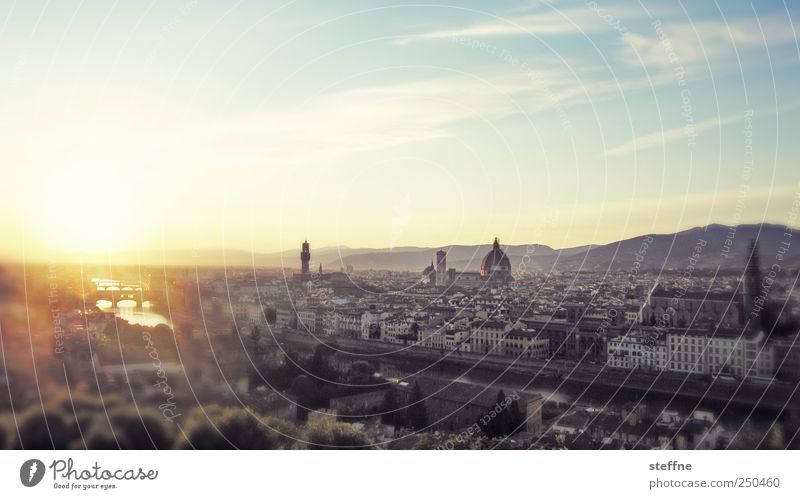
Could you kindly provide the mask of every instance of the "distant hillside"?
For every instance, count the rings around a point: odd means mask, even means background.
[[[640,236],[604,245],[589,245],[557,250],[545,245],[536,244],[503,246],[515,270],[525,255],[529,257],[528,269],[535,270],[567,270],[624,271],[630,269],[645,238],[651,239],[641,264],[643,270],[685,269],[694,247],[700,239],[707,242],[696,265],[699,269],[714,269],[718,264],[724,270],[741,270],[746,262],[748,244],[751,239],[758,239],[762,266],[766,268],[773,263],[780,244],[784,239],[784,226],[765,224],[740,225],[736,228],[727,258],[721,256],[731,228],[717,224],[685,230],[672,234],[653,234]],[[490,245],[457,245],[442,247],[401,247],[389,249],[334,247],[315,248],[312,243],[312,269],[316,269],[321,262],[325,270],[331,271],[351,265],[358,270],[371,269],[421,271],[433,261],[437,250],[446,249],[448,267],[460,270],[478,270],[482,257],[491,249]],[[244,250],[230,249],[225,250],[175,251],[136,254],[139,263],[160,265],[245,266],[299,268],[299,243],[297,248],[273,253],[253,253]],[[800,239],[792,244],[780,265],[791,268],[800,266]],[[115,256],[105,256],[102,261],[106,263],[115,263]],[[130,256],[118,255],[129,262]]]
[[[528,254],[530,261],[528,268],[535,270],[546,270],[552,268],[559,270],[628,270],[632,265],[646,237],[649,242],[641,266],[645,270],[673,269],[685,269],[697,243],[702,239],[705,244],[695,267],[703,269],[715,269],[718,265],[724,270],[742,269],[746,261],[748,244],[751,239],[758,239],[762,265],[766,267],[773,263],[779,245],[784,239],[784,227],[770,224],[753,224],[737,226],[726,256],[722,256],[731,229],[725,225],[712,225],[690,229],[672,234],[650,234],[598,246],[585,246],[558,250],[542,245],[517,245],[504,247],[513,267],[517,268],[524,255]],[[354,252],[328,262],[329,267],[352,265],[358,269],[376,269],[421,270],[431,263],[438,248],[416,248],[412,251],[380,250],[361,253]],[[478,270],[482,257],[490,250],[490,245],[444,247],[448,252],[448,267],[464,270]],[[800,244],[796,244],[781,263],[784,267],[800,265]]]
[[[630,268],[646,236],[653,239],[648,245],[642,266],[648,270],[669,269],[685,269],[689,264],[688,260],[700,240],[706,241],[696,265],[697,268],[713,269],[718,266],[725,270],[742,269],[747,260],[749,240],[757,239],[762,266],[767,267],[773,263],[780,244],[784,239],[784,226],[765,224],[740,225],[736,228],[728,252],[723,252],[731,231],[729,227],[716,224],[691,229],[672,234],[642,236],[596,247],[584,252],[559,259],[557,267],[561,269],[580,269],[603,270],[609,267],[613,270],[624,270]],[[800,247],[794,247],[780,264],[785,267],[796,266],[800,263]]]
[[[449,268],[477,271],[484,256],[492,247],[488,244],[482,245],[460,245],[426,248],[416,248],[412,250],[385,249],[347,255],[328,262],[330,268],[351,265],[360,269],[386,269],[420,271],[429,265],[435,260],[435,253],[441,249],[447,251],[447,264]],[[547,245],[532,244],[504,246],[503,249],[513,262],[519,262],[526,253],[532,258],[537,258],[543,256],[554,257],[560,253]],[[583,253],[592,246],[582,246],[560,250],[561,255],[573,255]]]
[[[412,270],[422,270],[435,260],[435,253],[439,250],[447,250],[447,257],[448,267],[463,268],[473,267],[478,268],[481,258],[491,249],[491,245],[479,245],[467,246],[460,245],[454,246],[418,249],[411,251],[404,251],[395,249],[389,250],[379,250],[361,254],[352,254],[340,259],[329,263],[333,265],[352,265],[357,268]],[[537,245],[537,250],[549,254],[553,254],[553,248]],[[508,253],[517,252],[518,248],[525,247],[507,247]]]

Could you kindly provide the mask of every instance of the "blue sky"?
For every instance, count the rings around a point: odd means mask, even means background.
[[[461,2],[457,5],[384,2],[141,2],[121,1],[0,2],[0,59],[7,70],[0,83],[5,180],[0,205],[9,215],[2,228],[17,237],[3,244],[2,253],[135,252],[144,248],[229,247],[270,251],[293,246],[307,236],[317,244],[377,247],[487,242],[497,235],[506,243],[538,242],[557,247],[606,242],[650,232],[670,232],[704,224],[765,221],[786,223],[800,180],[797,162],[800,50],[795,36],[798,8],[783,2]],[[136,216],[123,209],[100,209],[121,200],[136,200]],[[84,223],[89,212],[95,213],[94,224]]]

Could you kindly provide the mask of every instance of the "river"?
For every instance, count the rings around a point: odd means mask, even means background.
[[[147,301],[144,302],[142,307],[138,309],[136,301],[130,300],[123,300],[117,303],[117,307],[113,310],[116,316],[132,324],[151,327],[157,326],[163,324],[172,327],[170,321],[164,316],[152,311],[152,305]],[[97,307],[104,311],[112,311],[112,302],[105,300],[98,300]]]

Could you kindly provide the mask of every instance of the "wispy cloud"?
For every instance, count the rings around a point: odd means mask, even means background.
[[[442,29],[438,29],[412,35],[396,40],[398,44],[465,37],[471,38],[522,36],[548,36],[581,33],[591,33],[605,31],[612,31],[612,27],[593,11],[585,7],[562,9],[557,9],[551,5],[545,10],[530,14],[488,17],[484,20],[465,25]],[[643,15],[634,11],[620,13],[620,18]]]
[[[730,19],[726,22],[720,19],[698,20],[692,23],[686,20],[663,20],[656,30],[654,26],[634,32],[627,33],[622,37],[623,45],[618,54],[620,60],[635,66],[642,64],[655,69],[673,67],[679,63],[698,72],[705,70],[706,60],[713,65],[714,69],[720,69],[722,65],[733,65],[737,63],[736,55],[754,49],[765,47],[765,41],[770,48],[784,44],[794,44],[795,36],[789,18],[777,14],[771,14],[758,18]],[[764,39],[759,28],[759,20],[764,32]]]
[[[256,156],[274,161],[291,163],[299,161],[336,158],[349,153],[360,152],[460,135],[464,131],[459,127],[468,122],[494,121],[517,115],[537,113],[584,97],[584,86],[564,71],[550,69],[538,71],[536,82],[520,71],[493,72],[481,75],[458,75],[416,80],[402,83],[367,86],[327,93],[291,107],[277,107],[213,122],[182,133],[194,143],[226,145],[233,141],[240,146],[255,147],[260,151]],[[587,83],[587,89],[598,95],[614,90]]]
[[[180,112],[167,106],[123,119],[114,114],[97,113],[84,120],[81,113],[56,114],[43,125],[34,120],[17,122],[15,134],[0,137],[6,155],[44,165],[53,157],[80,168],[107,164],[112,157],[118,163],[138,165],[160,175],[170,171],[168,164],[192,164],[210,171],[230,167],[255,168],[313,161],[333,161],[351,154],[463,135],[463,126],[473,123],[494,122],[518,115],[538,113],[585,99],[587,91],[594,98],[614,92],[611,83],[579,82],[564,68],[537,69],[535,82],[528,74],[516,69],[478,71],[474,73],[411,79],[394,83],[364,85],[327,91],[300,101],[281,101],[244,112],[208,116],[192,121],[180,118]],[[37,137],[35,149],[21,138]],[[274,167],[269,171],[285,171]]]
[[[638,152],[681,140],[687,140],[687,129],[683,126],[651,133],[634,139],[612,148],[606,151],[604,155],[607,157],[618,157]],[[742,119],[742,115],[730,115],[726,116],[708,119],[695,124],[692,129],[692,133],[699,133],[706,130],[718,128]]]

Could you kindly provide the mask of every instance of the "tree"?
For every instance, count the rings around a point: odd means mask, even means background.
[[[787,437],[784,431],[782,424],[776,421],[770,428],[759,448],[764,449],[778,450],[786,448],[788,443],[786,439]]]
[[[122,402],[122,399],[117,396],[106,396],[102,402],[98,396],[76,391],[71,394],[66,390],[62,390],[51,399],[47,406],[64,414],[75,414],[77,423],[83,429],[88,428],[92,425],[97,414],[104,413],[103,409],[109,410]]]
[[[303,422],[307,419],[309,409],[316,409],[318,394],[317,389],[313,382],[305,375],[298,375],[293,381],[289,389],[289,393],[293,395],[296,399],[297,413],[297,418]]]
[[[186,439],[179,443],[179,448],[208,450],[215,449],[279,449],[282,444],[278,434],[267,426],[268,422],[241,408],[229,408],[209,407],[205,413],[197,411],[190,417],[185,427]]]
[[[52,409],[41,410],[41,408],[33,407],[19,417],[19,438],[15,434],[12,438],[15,442],[14,448],[29,450],[68,449],[71,441],[79,436],[77,428],[61,411]]]
[[[111,431],[106,419],[98,415],[95,419],[96,420],[89,428],[85,435],[85,444],[87,449],[96,450],[120,450],[121,446],[115,438],[115,433]],[[74,441],[73,448],[80,448]]]
[[[412,322],[411,326],[409,328],[409,333],[411,336],[411,341],[418,341],[419,337],[419,327],[417,323],[416,322]]]
[[[381,337],[381,329],[380,324],[376,323],[378,322],[374,322],[370,324],[369,329],[369,338],[372,339],[380,339]]]
[[[385,393],[379,409],[381,419],[381,423],[393,425],[396,428],[403,425],[402,412],[397,409],[399,409],[398,398],[396,389],[392,385]]]
[[[307,370],[314,376],[316,384],[321,384],[325,382],[333,381],[334,382],[338,380],[339,375],[338,371],[331,366],[329,359],[331,351],[324,345],[319,344],[315,347],[312,355],[308,363]]]
[[[497,404],[486,414],[479,419],[479,424],[484,434],[489,438],[494,438],[503,435],[504,423],[502,420],[503,415],[502,412],[497,412],[500,401],[505,399],[504,391],[500,389],[496,398]]]
[[[404,420],[405,425],[415,430],[420,430],[426,428],[428,425],[428,419],[427,408],[425,403],[424,396],[418,383],[415,380],[408,403]]]
[[[754,450],[758,448],[758,445],[764,435],[763,430],[758,429],[752,422],[748,420],[744,424],[738,431],[727,448],[739,450]]]
[[[102,334],[106,338],[112,340],[116,340],[118,335],[117,332],[117,325],[113,322],[108,322],[104,328]]]
[[[519,448],[518,446],[507,439],[490,439],[484,436],[474,435],[458,435],[436,434],[426,433],[421,435],[413,445],[413,449],[418,450],[498,450]]]
[[[148,450],[171,449],[174,443],[174,439],[165,426],[163,419],[159,413],[146,409],[137,409],[133,406],[115,408],[109,411],[109,416],[117,441],[121,449],[142,450]]]
[[[509,431],[508,435],[512,435],[517,433],[522,430],[522,426],[524,425],[525,421],[525,417],[520,409],[518,401],[514,398],[508,408],[509,413],[508,426]]]
[[[337,448],[342,449],[366,449],[374,444],[369,437],[349,424],[335,421],[329,418],[325,418],[309,423],[306,428],[304,439],[307,443],[307,448],[313,450]]]
[[[287,349],[286,348],[284,360],[278,368],[274,370],[261,371],[269,383],[277,389],[282,390],[287,389],[296,376],[304,373],[300,367],[302,364],[300,356],[297,352]]]
[[[8,449],[8,439],[7,435],[8,435],[7,427],[4,421],[0,419],[0,449]]]
[[[486,436],[490,439],[504,437],[518,432],[523,422],[523,418],[517,400],[512,399],[510,403],[502,389],[498,391],[495,405],[488,414],[481,418],[478,423]]]
[[[375,371],[374,367],[369,362],[361,360],[353,363],[350,367],[347,376],[348,383],[355,385],[364,385],[372,383]]]

